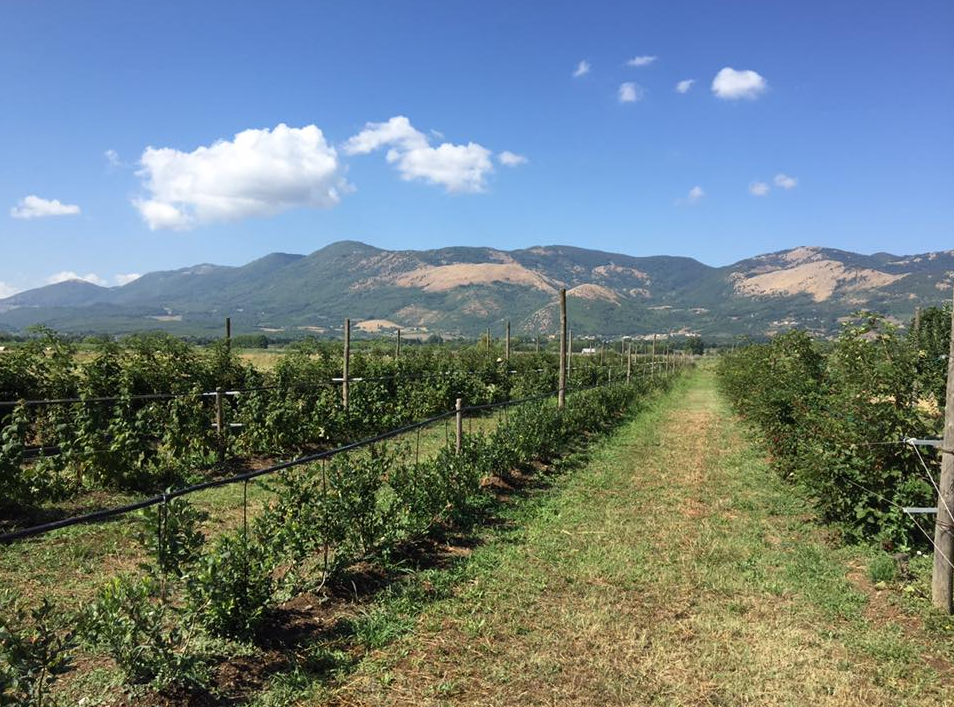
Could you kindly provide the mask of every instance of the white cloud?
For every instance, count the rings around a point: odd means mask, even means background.
[[[638,84],[631,82],[625,82],[620,85],[618,91],[618,99],[620,103],[633,103],[638,101],[643,97],[644,93],[643,89]]]
[[[706,195],[705,192],[701,186],[696,185],[690,189],[686,197],[677,199],[675,203],[678,205],[693,204],[698,202]]]
[[[585,60],[581,60],[578,64],[575,70],[572,75],[575,78],[581,77],[589,73],[591,69],[591,63]]]
[[[18,205],[12,208],[10,212],[11,217],[19,219],[32,219],[52,216],[75,215],[80,213],[80,207],[76,205],[64,204],[57,199],[47,200],[34,195],[29,195],[19,200]]]
[[[108,282],[94,273],[89,273],[85,275],[80,275],[73,271],[62,271],[46,278],[46,284],[55,284],[68,281],[79,280],[106,287]]]
[[[512,167],[528,163],[528,159],[526,156],[514,153],[510,151],[504,151],[498,154],[498,160],[502,165]]]
[[[485,179],[493,170],[491,151],[479,144],[473,142],[457,145],[445,142],[436,147],[430,145],[427,136],[413,127],[405,116],[396,116],[383,123],[368,123],[362,131],[348,140],[343,149],[349,155],[366,154],[386,146],[390,148],[385,155],[388,162],[395,165],[404,180],[421,179],[432,184],[443,186],[448,193],[482,192],[485,188]]]
[[[115,275],[114,279],[118,285],[122,286],[127,284],[141,277],[141,273],[129,273],[127,274],[119,274]]]
[[[0,282],[0,299],[4,299],[18,293],[21,289],[3,282]]]
[[[120,159],[117,151],[113,149],[109,149],[104,152],[104,155],[110,167],[120,167],[125,166]]]
[[[712,83],[711,89],[718,98],[729,100],[746,99],[753,100],[763,93],[767,87],[767,81],[755,71],[749,70],[738,71],[730,67],[725,67],[718,72]]]
[[[659,58],[655,56],[644,55],[635,57],[627,61],[626,64],[633,67],[642,67],[650,65]]]
[[[296,207],[329,208],[340,202],[340,193],[350,188],[341,175],[341,168],[335,149],[328,145],[321,130],[313,124],[297,129],[281,123],[273,129],[249,129],[236,134],[232,141],[221,140],[188,153],[171,148],[146,148],[140,159],[141,169],[137,172],[149,197],[133,199],[133,203],[152,230],[165,229],[186,230],[206,223],[232,221],[248,217],[273,215]]]
[[[750,184],[749,189],[750,194],[761,197],[761,196],[765,196],[770,192],[770,187],[767,183],[758,181]]]
[[[695,82],[695,79],[688,79],[686,80],[682,80],[677,83],[675,89],[678,93],[683,94],[687,93]]]
[[[774,184],[779,187],[787,190],[794,188],[798,185],[798,180],[796,178],[780,173],[774,177]]]

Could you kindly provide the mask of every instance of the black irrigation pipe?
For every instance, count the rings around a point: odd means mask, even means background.
[[[261,469],[192,485],[143,499],[137,502],[45,523],[0,535],[0,544],[6,544],[26,538],[45,534],[60,529],[112,518],[166,502],[173,499],[201,491],[250,480],[290,468],[325,459],[410,432],[456,415],[457,410],[451,410],[418,422],[412,423],[377,435],[340,446],[336,448],[294,459]],[[464,408],[462,413],[520,404],[557,395],[558,391],[551,392],[520,399]],[[605,386],[609,384],[597,384],[592,386],[577,388],[566,392],[579,392]]]

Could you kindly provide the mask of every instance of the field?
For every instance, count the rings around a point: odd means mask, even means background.
[[[552,397],[552,358],[544,354],[515,357],[507,368],[495,349],[458,350],[422,349],[399,359],[370,353],[353,357],[348,398],[333,373],[342,364],[328,351],[301,351],[281,356],[270,372],[247,367],[221,346],[197,352],[161,338],[81,357],[64,342],[52,339],[7,359],[5,385],[23,397],[51,393],[65,402],[20,403],[6,410],[2,461],[7,485],[5,531],[38,535],[8,544],[1,553],[5,693],[32,704],[101,700],[110,705],[136,694],[161,702],[203,704],[211,700],[246,701],[262,688],[265,675],[288,672],[301,650],[299,620],[333,624],[347,643],[360,634],[355,607],[401,581],[408,570],[453,558],[457,541],[491,516],[498,488],[512,474],[528,478],[620,422],[634,403],[669,383],[676,359],[629,383],[621,368],[579,359],[572,369],[566,410],[558,410]],[[235,406],[209,408],[207,395],[171,393],[185,375],[197,383],[227,379]],[[210,418],[241,421],[232,437],[209,432]],[[134,513],[108,509],[158,491],[168,489]],[[124,397],[103,400],[94,387],[119,382],[128,387]],[[232,679],[236,660],[260,675],[250,685]],[[107,522],[73,524],[72,514],[103,510]],[[306,457],[251,481],[240,474],[270,472],[283,455]],[[466,399],[460,435],[453,429],[453,399]],[[335,453],[334,447],[375,435],[380,441]],[[395,434],[388,430],[436,413],[432,421]],[[70,525],[51,532],[30,526],[50,521]],[[314,638],[313,650],[331,650],[327,642]]]
[[[948,312],[937,309],[906,333],[874,316],[856,321],[834,342],[817,342],[798,332],[695,362],[683,356],[626,361],[617,351],[573,357],[565,409],[554,402],[557,362],[549,353],[507,354],[491,346],[423,347],[396,359],[392,350],[370,348],[349,358],[346,390],[340,351],[333,346],[272,354],[267,364],[219,347],[185,350],[165,338],[79,356],[61,342],[19,355],[4,381],[21,393],[78,397],[66,403],[21,403],[6,409],[1,460],[9,489],[4,530],[31,533],[30,525],[154,496],[144,508],[15,540],[1,547],[0,686],[22,704],[184,705],[385,704],[942,704],[954,698],[954,623],[930,606],[931,545],[901,505],[929,504],[935,457],[903,441],[940,434]],[[99,401],[97,387],[127,385],[123,398]],[[188,376],[191,393],[166,397]],[[463,397],[459,433],[452,403]],[[200,394],[222,380],[219,397]]]

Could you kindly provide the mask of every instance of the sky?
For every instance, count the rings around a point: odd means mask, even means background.
[[[183,2],[6,0],[0,17],[0,296],[76,276],[111,287],[146,272],[201,263],[241,264],[274,251],[309,253],[337,240],[354,239],[384,248],[418,249],[467,244],[508,248],[567,244],[635,255],[686,255],[715,266],[800,244],[908,254],[954,247],[954,2],[870,2],[514,2],[446,0],[431,2]]]

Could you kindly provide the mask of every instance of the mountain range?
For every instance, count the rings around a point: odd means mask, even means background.
[[[670,331],[711,337],[770,334],[796,326],[824,336],[836,332],[843,317],[864,308],[901,320],[911,317],[916,307],[949,302],[954,281],[954,250],[907,256],[878,253],[866,255],[820,247],[802,247],[753,257],[725,267],[711,267],[691,258],[667,256],[638,257],[560,245],[506,251],[487,247],[454,247],[422,251],[388,251],[355,241],[340,241],[307,255],[274,253],[238,267],[207,264],[149,273],[123,286],[107,288],[77,279],[22,292],[0,301],[0,329],[18,331],[36,323],[75,333],[120,333],[162,328],[180,334],[206,335],[221,331],[223,318],[230,315],[235,332],[263,332],[284,338],[340,330],[344,317],[351,317],[358,332],[383,333],[399,327],[410,335],[473,335],[510,320],[514,333],[545,334],[556,332],[558,290],[567,287],[570,323],[574,333],[643,336]]]

